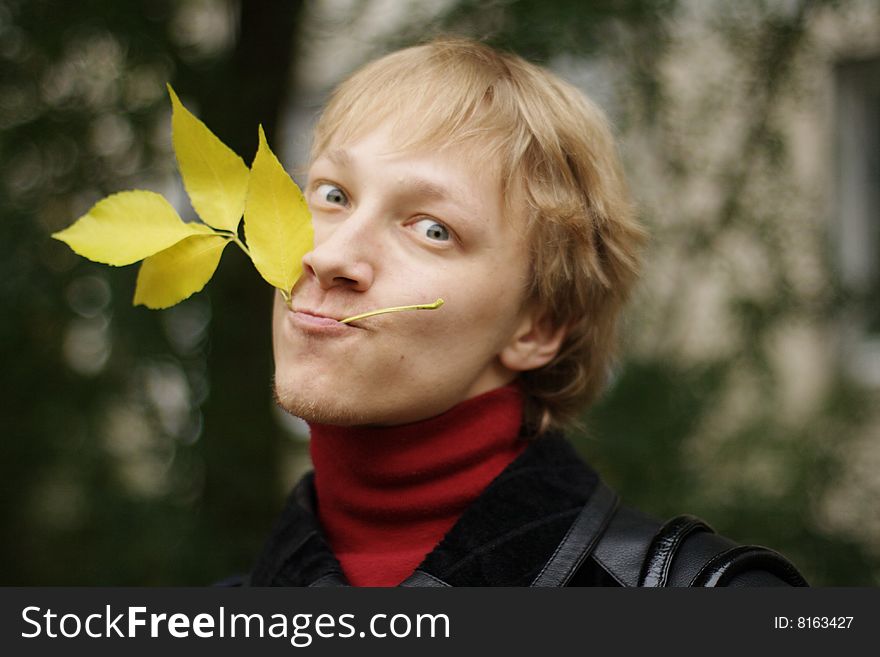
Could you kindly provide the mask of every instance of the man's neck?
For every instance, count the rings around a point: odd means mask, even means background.
[[[414,423],[390,427],[342,427],[312,423],[311,452],[314,466],[319,518],[331,546],[352,585],[388,586],[397,584],[412,571],[484,489],[526,446],[519,437],[523,404],[520,390],[514,383],[469,399],[436,417]]]

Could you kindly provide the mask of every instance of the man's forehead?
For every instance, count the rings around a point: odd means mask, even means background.
[[[351,171],[359,167],[369,168],[375,166],[374,157],[399,165],[399,171],[394,172],[394,182],[415,194],[431,200],[443,200],[452,199],[476,188],[482,193],[491,189],[493,193],[500,193],[501,187],[497,167],[494,162],[477,157],[477,150],[470,144],[441,145],[431,149],[420,147],[396,146],[387,133],[376,131],[351,144],[332,144],[323,152],[318,154],[313,163],[324,160],[334,166],[344,170]],[[374,141],[374,147],[364,150],[358,145],[370,141]]]
[[[405,116],[382,120],[378,123],[366,122],[355,128],[337,131],[320,139],[322,148],[313,154],[313,159],[325,158],[340,166],[352,166],[352,153],[357,154],[358,144],[371,143],[373,153],[384,157],[405,159],[411,157],[424,160],[435,157],[454,160],[466,167],[473,163],[481,173],[500,171],[503,148],[498,148],[506,139],[502,136],[488,132],[475,134],[464,131],[459,134],[419,124],[416,117]]]

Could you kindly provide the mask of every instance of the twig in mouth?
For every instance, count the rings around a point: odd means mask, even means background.
[[[439,298],[432,303],[392,307],[375,310],[353,316],[340,320],[340,323],[346,324],[355,321],[382,314],[389,313],[413,310],[433,310],[438,308],[444,304],[443,298]]]

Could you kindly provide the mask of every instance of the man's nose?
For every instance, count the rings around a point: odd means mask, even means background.
[[[372,285],[375,273],[374,266],[377,246],[370,237],[372,232],[369,220],[361,216],[351,215],[337,225],[327,228],[316,226],[315,241],[315,248],[304,256],[302,261],[305,271],[314,277],[322,289],[326,290],[336,287],[344,287],[356,291],[366,291]]]

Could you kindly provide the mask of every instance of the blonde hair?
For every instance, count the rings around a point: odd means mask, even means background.
[[[481,148],[498,164],[507,212],[517,217],[524,214],[533,274],[524,296],[554,326],[568,328],[557,357],[541,368],[521,373],[520,380],[527,399],[527,422],[538,431],[571,422],[604,387],[615,350],[617,318],[637,276],[639,250],[645,236],[642,228],[636,223],[610,129],[602,112],[576,89],[546,70],[515,56],[468,39],[444,38],[391,53],[364,66],[336,88],[316,127],[311,159],[326,151],[331,142],[346,143],[389,121],[401,139],[400,148],[434,147],[467,142]]]

